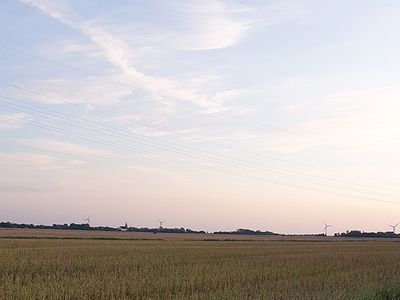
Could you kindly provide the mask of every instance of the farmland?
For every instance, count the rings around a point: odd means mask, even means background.
[[[0,230],[0,299],[7,299],[214,299],[354,299],[399,299],[400,291],[400,243],[392,240],[356,240],[315,238],[311,239],[287,237],[283,238],[223,237],[213,238],[207,235],[156,235],[113,233],[91,233],[87,236],[80,232]]]

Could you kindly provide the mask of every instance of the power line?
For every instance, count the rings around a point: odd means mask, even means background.
[[[282,175],[282,173],[273,172],[273,173],[270,172],[266,173],[265,170],[258,168],[243,166],[239,163],[230,161],[226,161],[214,158],[204,157],[195,153],[191,152],[183,151],[179,149],[170,148],[158,143],[150,142],[151,146],[174,153],[177,152],[180,154],[190,155],[196,158],[198,158],[214,163],[221,163],[237,169],[243,170],[243,169],[257,172],[258,171],[268,175],[272,175],[280,177],[288,176],[286,174]],[[1,106],[6,107],[10,109],[15,110],[19,112],[30,113],[38,113],[46,117],[56,120],[60,120],[58,116],[54,117],[54,113],[49,117],[48,113],[44,113],[39,110],[26,107],[12,103],[11,107],[0,103],[0,105]],[[63,121],[70,125],[79,127],[80,130],[84,129],[89,129],[83,127],[84,123],[80,120],[67,119],[63,115],[64,119]],[[111,134],[102,130],[98,130],[95,126],[94,129],[90,128],[89,130],[93,130],[98,133],[106,135],[114,138],[119,137],[114,134]],[[149,142],[147,141],[142,141],[135,139],[134,142],[142,145],[147,146]],[[132,138],[131,136],[123,135],[119,134],[120,137],[128,138]],[[301,177],[300,180],[305,181]]]
[[[231,150],[239,151],[243,153],[250,154],[259,157],[270,159],[288,164],[300,166],[308,168],[327,172],[355,178],[383,183],[397,186],[400,185],[399,183],[363,176],[325,168],[279,158],[264,154],[258,153],[251,151],[231,146],[224,145],[211,141],[206,141],[196,138],[191,137],[185,134],[175,132],[175,131],[165,129],[155,125],[149,124],[143,122],[131,120],[132,123],[139,124],[143,126],[155,129],[171,134],[192,140],[196,140],[205,143]],[[67,100],[53,97],[25,88],[8,83],[0,82],[2,85],[34,94],[48,99],[55,100],[59,102],[67,104],[76,106],[82,108],[86,110],[88,108],[86,106],[81,104],[68,101]],[[106,112],[93,108],[90,110],[103,115],[119,119],[123,119],[119,116],[108,112]]]
[[[203,169],[210,171],[235,177],[238,177],[252,180],[256,180],[268,183],[271,183],[288,187],[300,188],[300,189],[313,191],[316,192],[322,192],[327,194],[331,194],[353,198],[372,201],[399,205],[400,203],[393,201],[380,199],[347,194],[329,191],[301,186],[295,184],[289,183],[283,183],[275,181],[265,179],[254,176],[243,174],[235,174],[224,172],[218,169],[213,169],[202,166]],[[134,149],[130,149],[130,147],[124,147],[124,145],[120,145],[118,144],[100,140],[74,133],[69,132],[63,129],[57,128],[53,126],[50,126],[47,124],[44,125],[39,122],[31,121],[29,125],[48,131],[73,137],[79,137],[85,140],[96,143],[104,145],[111,147],[117,147],[122,146],[120,149],[130,152],[134,152],[148,156],[153,156],[153,154],[139,152]],[[170,160],[176,162],[175,160],[159,155],[154,157],[165,160]],[[17,120],[19,119],[8,116],[3,117],[12,120]]]
[[[262,178],[254,176],[242,174],[235,174],[223,172],[218,169],[213,169],[206,167],[202,166],[203,169],[214,172],[235,177],[238,177],[252,180],[256,180],[268,183],[271,183],[287,187],[293,187],[316,192],[320,192],[328,194],[332,194],[352,198],[386,203],[399,205],[400,203],[393,201],[367,197],[347,194],[329,191],[313,188],[306,187],[290,183],[283,183],[275,181],[270,180],[266,180]],[[30,122],[30,125],[48,131],[69,136],[82,138],[88,141],[107,146],[111,147],[120,146],[119,144],[106,142],[79,134],[69,132],[63,129],[58,128],[47,124],[44,125],[39,122]],[[162,155],[154,156],[153,154],[149,155],[149,153],[141,153],[129,147],[125,147],[122,145],[121,149],[130,152],[135,152],[146,156],[150,156],[158,158],[165,160],[171,160],[170,158],[161,156]],[[3,117],[12,120],[17,120],[19,119],[8,116]]]
[[[91,76],[104,81],[107,81],[116,85],[132,88],[163,99],[175,101],[187,106],[203,111],[205,110],[205,108],[195,104],[181,100],[177,98],[171,97],[156,93],[152,91],[132,84],[128,84],[120,81],[111,79],[76,67],[74,67],[61,63],[36,55],[23,51],[10,47],[4,45],[0,45],[0,49],[1,48],[11,51],[40,60],[47,63],[52,64],[59,67],[65,68],[81,73]],[[219,111],[214,113],[216,113],[232,118],[239,120],[243,122],[259,126],[264,127],[278,131],[284,132],[295,135],[303,135],[290,130],[269,124],[267,124],[252,120],[250,120],[237,116],[228,113],[224,111]],[[161,102],[158,102],[160,104],[167,105]]]
[[[82,124],[92,126],[97,130],[99,129],[93,126],[99,126],[107,128],[107,132],[99,132],[102,134],[108,135],[112,137],[116,137],[115,133],[110,135],[109,130],[117,132],[120,137],[127,138],[137,143],[155,146],[164,150],[181,153],[212,162],[228,165],[235,168],[243,168],[247,170],[258,172],[279,177],[285,177],[294,178],[306,182],[310,182],[315,183],[315,176],[298,172],[296,173],[306,177],[307,178],[296,176],[290,173],[282,173],[279,169],[268,167],[274,171],[264,169],[242,160],[234,158],[224,157],[222,159],[206,152],[202,152],[198,153],[185,149],[174,143],[161,141],[161,143],[157,140],[147,136],[135,133],[132,134],[146,140],[142,141],[138,141],[138,139],[133,139],[131,135],[122,133],[119,132],[120,129],[113,126],[90,120],[83,119],[86,122],[82,122],[82,119],[77,120],[73,116],[36,105],[32,104],[24,104],[32,107],[27,107],[20,104],[5,102],[17,108],[27,109],[31,112],[43,114],[45,116],[47,114],[60,116],[75,125],[78,123],[84,128]],[[356,183],[355,187],[348,183],[337,180],[328,179],[328,182],[324,181],[326,178],[317,177],[317,183],[332,186],[338,188],[352,188],[360,192],[362,192],[376,195],[376,191],[360,190]],[[0,97],[20,102],[20,100],[13,98],[2,96]],[[360,188],[365,188],[362,184]]]
[[[163,159],[171,160],[171,158],[152,152],[146,151],[144,152],[140,149],[130,147],[123,144],[113,142],[111,143],[108,141],[104,142],[104,140],[94,139],[91,137],[86,136],[82,134],[77,134],[68,130],[63,129],[41,123],[36,121],[32,124],[31,120],[31,125],[44,129],[71,136],[77,136],[86,140],[110,146],[116,146],[123,150],[133,151],[137,153],[153,156]],[[290,186],[299,188],[321,192],[330,193],[350,197],[375,201],[391,203],[396,204],[400,204],[396,202],[392,201],[373,198],[363,196],[359,196],[340,193],[318,189],[306,187],[294,184],[289,183],[283,183],[275,181],[270,180],[266,180],[262,178],[251,175],[243,174],[238,177],[243,177],[249,179],[255,179],[267,182],[286,186]],[[238,174],[233,174],[225,172],[221,172],[221,170],[217,169],[207,166],[201,165],[200,168],[219,173],[227,174],[233,176],[238,176]],[[199,166],[187,161],[179,159],[172,158],[172,161],[178,162],[184,164],[189,164],[190,166],[199,167]],[[5,117],[8,118],[13,118],[11,117]]]

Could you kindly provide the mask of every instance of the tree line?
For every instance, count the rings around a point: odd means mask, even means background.
[[[86,223],[80,224],[75,223],[65,224],[42,225],[26,224],[22,224],[7,222],[0,222],[0,228],[16,228],[39,229],[44,229],[67,230],[79,230],[102,231],[117,231],[121,230],[121,227],[97,226],[93,227]],[[203,230],[198,231],[187,228],[166,228],[162,227],[156,228],[140,227],[123,227],[124,231],[133,232],[156,233],[177,233],[204,234],[207,232]],[[224,234],[247,235],[280,235],[269,231],[265,231],[246,229],[238,229],[234,231],[217,231],[212,234]]]
[[[344,233],[335,233],[334,237],[355,237],[353,238],[360,237],[380,238],[399,238],[400,236],[400,235],[393,232],[387,231],[389,232],[365,232],[357,230],[350,230],[352,231],[347,231]]]
[[[18,229],[16,228],[37,229],[45,229],[68,230],[80,230],[103,231],[119,231],[121,227],[99,226],[91,226],[87,223],[79,224],[75,223],[65,224],[41,225],[27,224],[22,224],[7,222],[0,222],[0,228],[11,228]],[[128,227],[123,229],[124,231],[135,232],[141,232],[156,233],[160,232],[171,233],[194,233],[205,234],[206,232],[202,230],[198,231],[193,230],[188,228],[154,228],[140,227],[142,228],[134,227]]]

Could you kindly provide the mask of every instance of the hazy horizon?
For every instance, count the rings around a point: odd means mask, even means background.
[[[0,221],[43,224],[82,222],[90,213],[94,225],[157,227],[159,218],[167,221],[166,227],[181,227],[211,231],[249,228],[284,233],[317,233],[323,231],[323,221],[333,225],[330,233],[356,229],[370,231],[389,231],[387,224],[400,223],[400,100],[399,17],[400,3],[395,1],[233,1],[122,1],[118,3],[103,1],[6,0],[0,3],[0,67]]]

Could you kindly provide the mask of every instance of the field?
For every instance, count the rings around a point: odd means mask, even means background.
[[[0,299],[400,299],[400,243],[392,240],[348,240],[328,238],[265,238],[240,236],[185,235],[81,232],[32,230],[0,230]]]

